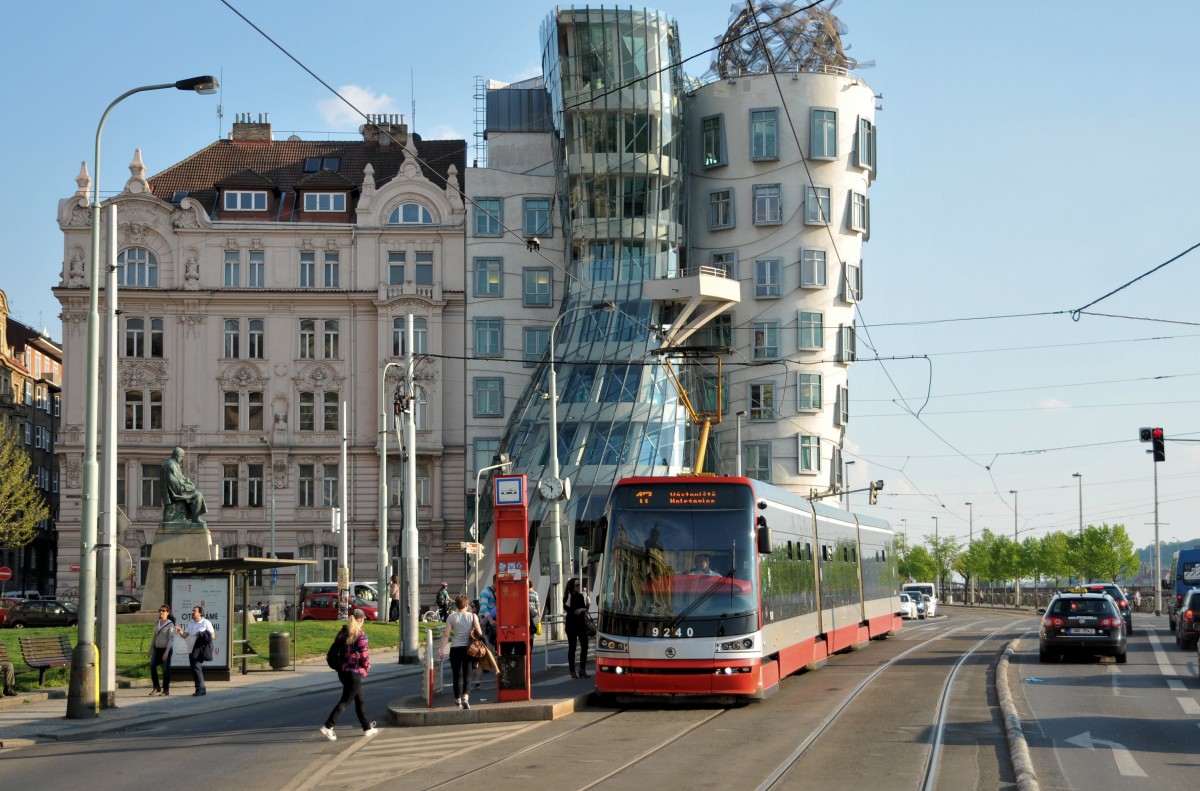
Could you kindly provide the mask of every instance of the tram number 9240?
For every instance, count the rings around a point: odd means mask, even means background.
[[[689,627],[685,629],[678,626],[668,626],[664,627],[652,627],[650,630],[650,637],[662,637],[666,638],[675,637],[693,637],[693,629]]]

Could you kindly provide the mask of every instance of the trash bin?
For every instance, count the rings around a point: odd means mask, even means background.
[[[290,663],[290,632],[271,632],[269,640],[269,663],[272,669],[278,670],[288,667]]]

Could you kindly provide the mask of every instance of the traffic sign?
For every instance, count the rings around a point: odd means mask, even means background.
[[[70,570],[73,572],[77,572],[81,570],[81,566],[77,563],[74,563],[70,565]]]
[[[482,556],[483,552],[483,544],[479,542],[467,542],[465,549],[465,552],[469,555],[478,556]]]
[[[12,572],[10,568],[6,567],[0,567],[0,581],[9,581],[12,577]]]

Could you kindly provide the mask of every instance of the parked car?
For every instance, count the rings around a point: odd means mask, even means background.
[[[135,613],[140,612],[142,603],[141,599],[135,596],[127,594],[118,594],[116,598],[116,613]]]
[[[11,628],[54,626],[75,626],[78,621],[78,614],[74,605],[64,602],[40,600],[26,600],[8,609],[7,626]]]
[[[937,601],[928,595],[926,594],[922,594],[923,602],[925,606],[925,611],[926,617],[935,617],[937,613]]]
[[[8,609],[18,604],[21,600],[15,598],[5,597],[0,599],[0,629],[6,625],[7,619]]]
[[[910,595],[902,592],[899,596],[899,611],[903,619],[915,619],[918,617],[917,612],[917,605]]]
[[[300,620],[339,620],[338,595],[331,593],[318,593],[306,596],[302,603]],[[374,604],[359,598],[352,599],[353,607],[363,610],[367,620],[378,620],[378,611]]]
[[[1185,593],[1176,614],[1175,642],[1184,650],[1196,647],[1200,639],[1200,588],[1193,588]]]
[[[1055,596],[1043,613],[1039,635],[1039,660],[1045,663],[1065,653],[1089,655],[1111,655],[1121,664],[1126,662],[1127,636],[1124,620],[1114,600],[1106,593],[1061,593]]]

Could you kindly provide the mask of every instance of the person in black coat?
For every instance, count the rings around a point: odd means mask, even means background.
[[[565,626],[568,642],[568,664],[572,678],[588,678],[590,674],[586,673],[589,634],[587,614],[590,603],[590,599],[586,592],[580,591],[580,582],[578,578],[571,578],[567,584],[563,600],[563,609],[565,617]],[[575,659],[577,642],[579,646],[579,671],[577,675]]]

